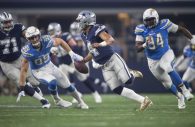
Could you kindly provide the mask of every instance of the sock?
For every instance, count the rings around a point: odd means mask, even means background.
[[[39,100],[46,99],[44,98],[37,93],[33,88],[28,85],[25,85],[24,88],[25,93],[28,94],[28,95],[33,97]]]
[[[177,96],[178,98],[178,91],[175,85],[173,83],[170,88],[169,87],[170,92]]]
[[[48,90],[49,90],[54,100],[56,101],[60,100],[60,97],[58,96],[57,87],[57,81],[55,80],[51,80],[53,81],[49,82],[48,86]]]
[[[183,83],[188,90],[190,88],[190,84],[186,81],[183,81]]]
[[[174,85],[177,85],[175,86],[180,87],[180,85],[184,85],[181,83],[183,83],[181,78],[177,72],[176,71],[172,71],[168,73]]]
[[[39,100],[45,100],[45,98],[44,98],[35,91],[34,95],[32,96],[35,98]]]
[[[78,102],[79,103],[84,103],[84,102],[76,89],[76,87],[74,91],[74,92],[69,93],[72,95],[70,96],[73,96]]]
[[[92,80],[89,78],[88,78],[84,81],[82,82],[89,88],[92,93],[94,93],[95,92],[95,88],[92,86],[94,85]]]
[[[136,93],[132,90],[124,87],[122,91],[121,96],[134,100],[140,103],[142,103],[144,101],[144,97]]]

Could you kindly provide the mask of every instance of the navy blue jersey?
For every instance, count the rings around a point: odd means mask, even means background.
[[[22,33],[25,29],[25,27],[21,24],[14,24],[14,26],[12,30],[8,32],[0,31],[0,61],[5,62],[11,62],[16,60],[20,57],[21,53],[22,41],[21,42]]]
[[[31,69],[38,69],[44,66],[50,62],[50,58],[49,53],[50,55],[50,49],[52,48],[53,44],[53,40],[49,35],[45,35],[43,36],[42,36],[40,41],[41,45],[41,49],[39,50],[38,50],[34,48],[33,47],[31,42],[29,42],[29,44],[23,47],[21,51],[22,51],[22,53],[23,57],[27,59],[29,61]]]
[[[189,45],[185,47],[183,51],[183,55],[186,57],[190,58],[190,64],[189,65],[190,67],[195,69],[195,51],[192,50]]]
[[[61,64],[65,64],[70,65],[72,63],[72,59],[71,58],[68,54],[63,48],[59,47],[58,53],[57,58],[58,56],[58,64],[60,65]],[[68,42],[72,37],[70,33],[68,32],[66,32],[62,34],[61,39],[62,39],[66,42]]]
[[[96,43],[101,43],[103,41],[99,36],[100,33],[104,31],[107,32],[106,27],[103,25],[97,24],[93,26],[92,26],[88,33],[86,34],[82,33],[81,37],[82,37],[83,40],[86,44],[90,53],[93,55],[93,59],[96,60],[94,61],[100,64],[105,64],[110,58],[114,53],[114,51],[111,46],[108,45],[104,47],[92,48],[91,44]]]

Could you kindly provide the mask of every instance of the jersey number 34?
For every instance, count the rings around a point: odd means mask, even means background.
[[[159,46],[163,47],[163,42],[164,44],[162,36],[159,32],[156,36],[157,37],[151,36],[147,36],[146,38],[146,42],[147,46],[150,50],[154,50]]]

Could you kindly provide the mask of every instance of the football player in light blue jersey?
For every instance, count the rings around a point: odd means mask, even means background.
[[[7,12],[4,12],[0,14],[0,65],[5,75],[17,85],[18,88],[19,86],[19,76],[21,65],[22,56],[21,54],[22,42],[22,38],[25,38],[24,33],[25,35],[25,26],[19,23],[15,23],[13,18],[11,14]],[[33,77],[28,70],[27,78],[28,82],[28,84],[24,89],[27,94],[29,94],[27,89],[31,89],[31,84],[36,92],[34,92],[38,97],[37,92],[42,96],[42,93],[40,89],[38,88],[39,82],[33,78]],[[18,95],[17,102],[19,101],[21,96],[25,96],[23,89]]]
[[[72,105],[72,103],[64,100],[59,97],[58,94],[57,89],[57,85],[65,89],[69,92],[70,92],[73,97],[78,101],[78,107],[82,109],[88,109],[88,107],[82,99],[78,94],[77,90],[71,85],[67,77],[51,62],[49,54],[50,53],[50,49],[54,46],[59,46],[59,45],[65,50],[66,50],[73,60],[78,61],[82,60],[83,58],[73,52],[66,42],[59,38],[54,38],[52,39],[49,35],[41,36],[40,33],[39,29],[33,26],[32,26],[27,29],[25,34],[27,39],[29,40],[29,44],[22,48],[22,54],[24,58],[22,62],[22,67],[20,77],[20,85],[23,86],[25,85],[26,74],[27,72],[28,66],[30,63],[30,68],[33,75],[36,79],[42,83],[47,85],[50,92],[53,98],[57,105],[64,107],[68,107]]]
[[[192,90],[189,84],[190,83],[195,79],[195,44],[191,44],[186,46],[185,47],[183,51],[183,54],[179,61],[178,61],[177,65],[175,65],[176,67],[183,63],[184,59],[189,58],[190,61],[186,70],[183,75],[182,79],[186,87],[191,91],[192,91]]]
[[[125,84],[129,84],[133,82],[134,77],[141,76],[138,72],[139,71],[134,71],[137,73],[133,73],[133,71],[129,71],[129,70],[126,64],[121,56],[120,56],[116,53],[114,51],[110,45],[114,43],[114,39],[107,31],[104,25],[96,24],[96,14],[90,11],[83,11],[78,14],[78,15],[77,19],[76,19],[79,24],[79,26],[82,31],[82,38],[86,45],[87,45],[89,52],[87,56],[82,61],[87,62],[93,59],[94,59],[94,61],[102,66],[103,76],[106,82],[114,93],[135,101],[141,104],[140,107],[140,111],[142,111],[149,107],[152,103],[152,102],[148,97],[144,97],[136,93],[132,90],[121,85],[124,83]]]
[[[92,95],[93,96],[96,103],[101,103],[102,101],[102,99],[97,90],[95,90],[93,81],[91,81],[89,77],[89,74],[90,73],[86,74],[81,73],[75,69],[74,64],[74,63],[70,57],[67,52],[60,47],[57,48],[57,51],[54,52],[52,51],[54,51],[56,47],[53,47],[51,50],[55,55],[57,53],[59,68],[62,72],[70,78],[71,73],[72,74],[77,77],[77,78],[80,81],[91,91]],[[62,33],[61,26],[59,23],[50,23],[48,26],[48,32],[51,36],[60,38],[64,40],[70,46],[74,52],[82,56],[83,56],[83,52],[82,52],[78,52],[77,48],[78,49],[80,50],[80,48],[75,39],[69,32]],[[72,103],[76,103],[78,102],[74,99],[73,99]],[[82,96],[81,92],[79,95]],[[74,82],[71,83],[74,84]],[[81,50],[81,51],[82,51],[82,47]]]
[[[186,37],[190,39],[192,43],[195,42],[195,39],[187,29],[183,27],[177,25],[173,23],[168,19],[165,19],[159,20],[159,16],[156,10],[151,8],[148,9],[143,12],[143,20],[144,24],[138,25],[135,30],[136,38],[136,47],[138,52],[144,50],[147,57],[148,63],[149,68],[153,75],[159,80],[160,80],[165,87],[171,90],[172,93],[178,97],[178,108],[180,109],[184,109],[185,107],[184,95],[187,100],[192,100],[193,96],[186,88],[182,80],[176,71],[172,68],[172,63],[174,59],[174,54],[169,45],[168,36],[169,32],[170,32],[174,33],[179,32],[183,33]],[[181,88],[183,95],[180,92],[178,92],[177,87]]]

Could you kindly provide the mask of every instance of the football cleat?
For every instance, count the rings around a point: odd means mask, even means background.
[[[185,90],[184,92],[183,90],[183,94],[186,100],[189,101],[193,99],[194,97],[194,95],[190,93],[190,91],[189,90]]]
[[[185,109],[186,107],[185,103],[185,99],[183,95],[180,93],[180,95],[179,93],[180,97],[177,97],[178,101],[178,109]]]
[[[141,72],[137,70],[135,70],[129,69],[130,73],[136,78],[143,78],[143,76],[142,72]]]
[[[56,105],[62,107],[67,108],[73,105],[71,104],[73,103],[63,100],[64,99],[60,99],[56,101]]]
[[[82,102],[83,103],[79,103],[77,106],[78,108],[85,109],[89,109],[88,105],[86,103]]]
[[[102,99],[98,92],[96,91],[93,93],[92,94],[96,103],[102,103]]]
[[[51,105],[50,104],[48,100],[44,99],[43,98],[40,102],[42,103],[42,108],[46,108],[49,109]]]
[[[145,100],[141,103],[140,107],[140,111],[144,111],[145,110],[153,104],[151,100],[146,96],[144,99]]]

